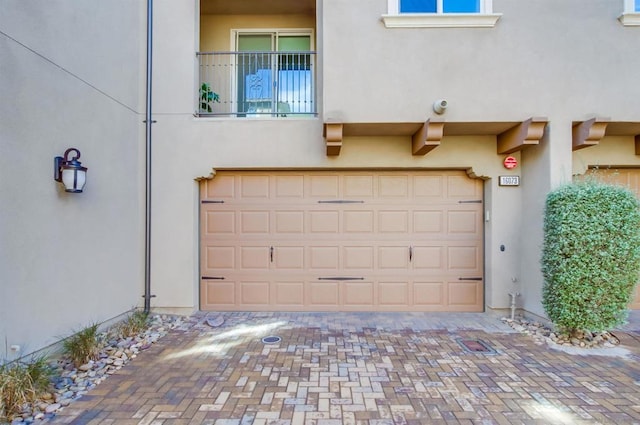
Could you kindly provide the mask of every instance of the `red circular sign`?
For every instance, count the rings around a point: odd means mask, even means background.
[[[510,169],[515,169],[518,164],[517,159],[511,156],[509,156],[505,158],[503,163],[505,168]]]

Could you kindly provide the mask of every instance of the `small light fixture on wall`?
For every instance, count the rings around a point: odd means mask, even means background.
[[[439,99],[434,102],[433,107],[434,112],[438,114],[443,114],[446,110],[448,106],[448,104],[447,100],[443,99]]]
[[[81,155],[80,151],[75,148],[69,148],[64,153],[64,157],[56,156],[54,159],[54,179],[59,182],[63,183],[66,192],[77,193],[81,193],[86,182],[86,174],[87,168],[82,166],[80,161],[78,161]]]

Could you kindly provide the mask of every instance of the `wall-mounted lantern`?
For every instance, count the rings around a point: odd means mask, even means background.
[[[77,193],[81,193],[86,182],[86,174],[87,168],[82,166],[80,161],[78,161],[81,155],[80,151],[75,148],[68,148],[65,152],[63,157],[58,156],[54,158],[54,178],[55,180],[64,184],[66,192]]]

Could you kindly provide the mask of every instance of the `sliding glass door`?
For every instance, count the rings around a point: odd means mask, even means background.
[[[311,34],[297,32],[274,31],[270,32],[238,32],[236,42],[237,50],[236,71],[238,116],[270,115],[279,116],[286,116],[290,114],[307,114],[315,112],[313,79],[311,57]]]

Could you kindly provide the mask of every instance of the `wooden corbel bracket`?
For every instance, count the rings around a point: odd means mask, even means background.
[[[343,132],[343,123],[325,123],[324,126],[323,135],[326,141],[326,156],[335,156],[339,155],[342,146]]]
[[[425,155],[440,145],[443,136],[444,128],[444,122],[441,121],[437,122],[432,122],[431,120],[427,120],[412,136],[412,155]]]
[[[509,154],[521,150],[526,147],[538,144],[544,133],[545,128],[548,122],[547,118],[541,117],[532,117],[499,134],[497,138],[497,154]]]
[[[598,145],[601,139],[604,137],[607,126],[610,120],[606,118],[599,118],[595,117],[590,119],[574,124],[572,130],[572,149],[573,151],[593,146]],[[637,137],[636,139],[636,148],[637,146]]]

